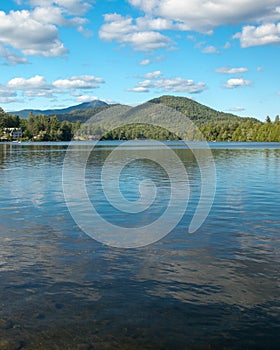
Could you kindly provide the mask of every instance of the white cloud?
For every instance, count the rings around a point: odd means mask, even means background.
[[[243,28],[242,33],[237,33],[234,38],[240,38],[242,47],[246,47],[254,45],[263,45],[269,43],[274,43],[280,41],[278,25],[272,23],[280,20],[280,5],[279,0],[191,0],[187,1],[177,0],[127,0],[130,4],[144,11],[144,16],[136,18],[122,16],[118,14],[108,14],[104,16],[105,22],[101,28],[99,34],[101,39],[130,45],[137,50],[147,51],[170,46],[172,44],[170,39],[166,36],[162,34],[162,31],[172,30],[183,31],[196,31],[211,34],[216,27],[230,25],[236,25],[246,23],[255,23],[262,26],[258,27],[250,25]],[[212,46],[207,46],[201,52],[219,54],[218,48]],[[261,35],[253,32],[261,31],[273,31],[271,28],[266,28],[269,24],[269,20],[274,27],[274,33]],[[230,46],[230,44],[228,41],[223,48],[227,50]],[[261,41],[258,36],[263,36]],[[253,38],[257,36],[258,40]]]
[[[11,90],[7,90],[3,85],[1,88],[0,86],[0,96],[3,97],[16,97],[16,92]]]
[[[4,97],[0,96],[0,102],[1,104],[5,104],[18,102],[20,101],[16,98],[10,97]]]
[[[17,77],[12,79],[6,84],[6,88],[10,91],[11,90],[16,92],[20,92],[21,91],[24,96],[33,97],[51,97],[53,96],[53,92],[50,85],[48,84],[43,76],[37,75],[28,79],[20,77]]]
[[[202,52],[208,54],[218,54],[220,53],[216,47],[212,46],[205,46],[207,47],[203,48]]]
[[[149,51],[162,48],[169,46],[170,40],[165,36],[157,32],[150,31],[148,32],[138,32],[132,33],[127,36],[127,42],[131,44],[134,49],[140,51]]]
[[[47,7],[50,5],[54,7],[57,6],[61,8],[69,14],[72,15],[81,15],[91,8],[91,4],[93,1],[70,0],[55,0],[51,1],[47,0],[30,0],[30,4],[35,7]]]
[[[235,35],[235,39],[240,39],[242,47],[273,44],[279,43],[280,39],[279,20],[280,22],[280,4],[279,0],[193,0],[186,1],[178,0],[127,0],[130,4],[145,12],[145,17],[137,20],[139,24],[145,23],[146,28],[152,28],[155,30],[177,30],[194,31],[212,34],[214,29],[221,26],[236,25],[250,23],[250,25],[244,26],[241,33]],[[218,53],[210,50],[206,48],[207,53]],[[224,48],[226,49],[230,47],[229,41]]]
[[[128,91],[137,92],[149,92],[152,88],[160,91],[184,92],[191,93],[200,93],[206,89],[206,84],[201,82],[197,83],[189,79],[185,79],[181,77],[169,78],[160,78],[152,77],[151,79],[147,79],[143,81],[138,82],[134,88],[127,89]]]
[[[150,73],[145,74],[144,77],[148,79],[154,79],[159,78],[162,74],[162,72],[158,70],[159,71],[155,71]]]
[[[118,43],[131,45],[135,50],[142,51],[148,51],[166,47],[170,46],[170,39],[158,32],[151,30],[148,28],[144,29],[141,23],[139,26],[139,18],[136,22],[138,21],[138,24],[133,24],[133,17],[125,17],[118,14],[106,14],[104,17],[105,23],[100,29],[99,33],[99,37],[103,40],[108,41],[115,41]]]
[[[147,65],[151,64],[151,60],[147,59],[143,59],[145,60],[142,60],[139,64],[143,66],[147,66]]]
[[[18,101],[16,92],[12,90],[8,90],[5,86],[1,86],[3,87],[0,87],[0,103],[4,103],[3,104],[16,102]]]
[[[81,96],[77,96],[76,100],[78,103],[89,102],[100,99],[96,96],[80,95]]]
[[[166,58],[163,56],[160,56],[156,57],[152,59],[146,59],[142,60],[139,64],[143,66],[146,66],[151,64],[155,62],[159,62],[164,60]]]
[[[9,88],[12,88],[16,90],[20,89],[21,90],[37,89],[48,88],[48,85],[44,77],[42,76],[37,75],[28,79],[22,78],[14,78],[10,80],[7,84],[8,89]]]
[[[158,31],[167,30],[179,30],[181,31],[188,30],[188,28],[184,23],[180,22],[178,22],[164,18],[153,18],[149,16],[144,16],[146,17],[140,17],[136,19],[136,24],[139,30],[154,30]]]
[[[28,2],[31,7],[27,9],[7,12],[0,11],[0,45],[8,50],[14,49],[25,56],[42,56],[49,57],[62,56],[66,55],[68,51],[65,47],[59,36],[59,27],[76,27],[79,32],[86,36],[90,36],[90,32],[83,26],[89,21],[83,17],[75,17],[75,15],[83,15],[91,6],[90,1],[70,0],[58,0],[54,1],[40,0],[16,1],[27,6]],[[5,55],[0,49],[0,55],[7,63],[14,64],[24,63],[24,59],[19,54]]]
[[[100,84],[105,82],[102,78],[98,78],[91,75],[83,75],[81,76],[74,76],[67,79],[60,79],[53,82],[52,85],[57,88],[62,89],[67,89],[71,90],[80,89],[91,89],[98,88]]]
[[[230,42],[226,42],[225,46],[224,44],[224,49],[228,49],[231,48],[231,43]]]
[[[241,24],[245,22],[263,22],[273,18],[275,20],[280,20],[279,0],[229,0],[191,0],[187,1],[177,0],[128,0],[131,4],[140,9],[150,16],[158,17],[173,21],[180,21],[186,25],[189,30],[195,30],[205,32],[210,31],[216,27],[223,25],[228,25]]]
[[[7,46],[10,46],[20,51],[25,55],[36,55],[49,57],[54,56],[63,56],[67,51],[63,44],[58,37],[58,30],[54,25],[47,23],[42,23],[33,18],[32,13],[26,10],[22,11],[12,11],[8,14],[7,14],[0,10],[0,44]]]
[[[244,73],[248,71],[248,68],[242,67],[231,68],[229,67],[222,67],[215,70],[215,71],[219,73],[225,74],[229,74]]]
[[[15,102],[17,97],[21,95],[23,97],[40,97],[46,98],[53,97],[57,94],[67,93],[69,96],[69,89],[73,96],[77,96],[77,98],[80,102],[84,102],[87,100],[92,100],[96,97],[81,94],[80,90],[88,89],[87,91],[98,88],[100,84],[105,82],[102,78],[97,78],[91,75],[74,76],[66,79],[57,80],[49,84],[44,77],[40,75],[36,75],[30,78],[16,77],[10,80],[4,85],[0,85],[0,96],[3,102],[1,103]]]
[[[47,82],[43,76],[40,75],[36,75],[28,79],[20,77],[14,78],[8,81],[5,86],[3,84],[1,88],[2,92],[2,97],[5,90],[7,96],[10,94],[15,97],[21,94],[27,97],[53,97],[53,91],[51,87]]]
[[[245,108],[238,106],[234,107],[233,107],[228,110],[228,111],[237,112],[245,111]]]
[[[246,86],[250,86],[251,85],[251,81],[247,80],[245,80],[242,78],[231,78],[226,82],[225,87],[230,89],[240,87]]]
[[[149,88],[141,87],[142,86],[138,86],[136,87],[127,89],[127,91],[134,92],[139,92],[137,93],[141,92],[139,93],[148,92],[149,92]]]
[[[0,57],[2,57],[5,63],[7,63],[11,65],[24,64],[28,63],[26,58],[21,56],[9,49],[0,44]]]
[[[233,36],[234,39],[240,39],[240,43],[243,48],[254,46],[260,46],[272,44],[278,44],[280,41],[280,23],[276,24],[272,23],[268,23],[258,26],[247,26],[243,27],[242,32],[238,33]]]

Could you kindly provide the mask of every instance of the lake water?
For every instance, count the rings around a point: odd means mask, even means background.
[[[188,228],[197,208],[202,189],[201,175],[210,174],[201,144],[193,145],[198,151],[196,155],[181,142],[166,143],[179,158],[187,172],[189,197],[182,191],[174,191],[181,204],[186,200],[188,205],[186,212],[171,231],[152,244],[144,244],[138,248],[126,249],[104,244],[102,235],[93,239],[83,231],[83,227],[70,215],[69,205],[86,220],[90,220],[84,200],[79,193],[80,180],[79,166],[85,166],[85,184],[89,200],[105,221],[131,232],[151,223],[165,213],[172,187],[184,186],[181,176],[175,176],[172,186],[166,170],[169,160],[160,146],[145,141],[133,143],[118,153],[130,160],[120,175],[120,189],[124,198],[132,204],[139,199],[139,182],[149,179],[157,186],[157,193],[153,204],[142,212],[125,214],[109,203],[102,190],[102,168],[106,158],[109,171],[106,181],[113,194],[115,187],[114,179],[118,161],[107,158],[121,143],[103,142],[92,150],[91,143],[77,143],[70,151],[74,152],[73,179],[69,172],[62,176],[67,144],[57,143],[33,144],[0,144],[0,349],[48,350],[63,349],[181,349],[278,349],[280,345],[280,162],[280,144],[210,143],[216,170],[216,191],[209,215],[194,233],[188,233]],[[158,165],[154,160],[141,159],[144,151],[160,160]],[[73,181],[73,189],[66,205],[63,188],[71,189]],[[146,194],[155,190],[149,182],[144,182]],[[199,167],[197,155],[206,161],[204,171]],[[150,235],[157,234],[154,228]]]

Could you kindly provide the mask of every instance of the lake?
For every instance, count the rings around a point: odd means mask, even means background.
[[[127,144],[103,141],[93,147],[92,143],[19,143],[0,144],[0,280],[0,349],[44,350],[49,349],[163,349],[278,349],[280,345],[280,210],[280,143],[209,143],[210,150],[200,143],[187,146],[182,142],[167,142],[163,144],[145,141],[137,141]],[[170,151],[176,156],[171,162]]]

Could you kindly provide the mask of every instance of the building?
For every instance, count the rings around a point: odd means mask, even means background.
[[[5,128],[4,130],[4,134],[8,135],[13,139],[11,140],[16,140],[20,138],[22,138],[22,129],[20,128]]]

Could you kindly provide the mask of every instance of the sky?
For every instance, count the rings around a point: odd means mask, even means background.
[[[0,105],[6,112],[32,108],[37,109],[62,108],[97,99],[110,103],[120,103],[134,106],[162,95],[184,96],[195,100],[217,110],[265,120],[268,114],[272,120],[280,113],[280,0],[87,0],[0,0]]]

